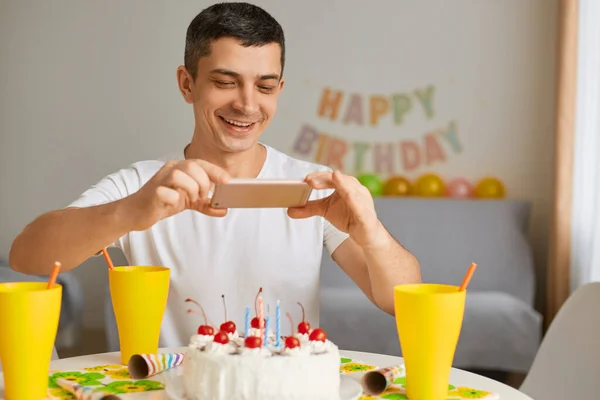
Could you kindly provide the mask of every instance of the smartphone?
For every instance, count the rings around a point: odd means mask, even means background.
[[[305,182],[301,180],[277,180],[255,179],[241,179],[231,179],[227,184],[216,184],[211,202],[211,206],[218,209],[239,208],[285,208],[302,206],[306,204],[313,189]]]

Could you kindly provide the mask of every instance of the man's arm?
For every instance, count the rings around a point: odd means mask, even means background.
[[[62,263],[61,273],[74,268],[106,246],[130,231],[142,231],[148,229],[157,222],[187,209],[195,210],[210,216],[221,217],[226,215],[226,210],[211,209],[208,194],[213,183],[226,183],[230,176],[219,167],[201,160],[169,161],[139,190],[125,197],[99,205],[78,208],[72,207],[43,214],[31,223],[15,238],[10,251],[10,265],[13,270],[32,275],[50,274],[56,260]]]
[[[104,247],[130,231],[130,225],[123,199],[106,204],[97,206],[81,208],[70,208],[48,212],[37,218],[23,229],[13,242],[10,252],[9,261],[11,268],[19,272],[32,275],[49,275],[56,260],[62,263],[61,272],[65,272],[74,268]]]
[[[333,259],[340,267],[357,285],[374,304],[390,315],[394,315],[394,296],[393,289],[395,285],[410,283],[421,283],[420,267],[416,258],[396,241],[382,225],[379,239],[376,244],[361,248],[351,237],[339,245],[332,255]]]

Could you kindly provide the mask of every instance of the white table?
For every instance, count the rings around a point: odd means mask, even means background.
[[[451,372],[450,381],[453,385],[471,387],[481,390],[485,390],[499,394],[501,400],[532,400],[530,397],[515,389],[501,383],[485,377],[465,371],[453,368]],[[76,357],[57,360],[51,362],[51,370],[67,371],[78,370],[87,367],[109,364],[120,364],[120,356],[118,352],[113,352]],[[403,359],[399,357],[351,351],[341,351],[341,356],[364,362],[381,367],[384,367],[403,364]],[[166,400],[167,396],[160,390],[151,392],[121,395],[123,398],[144,400]],[[187,347],[162,349],[159,352],[185,352]],[[0,379],[0,399],[4,399],[3,379]],[[156,375],[150,379],[159,380],[160,375]]]

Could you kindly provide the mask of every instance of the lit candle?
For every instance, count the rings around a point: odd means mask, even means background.
[[[268,316],[267,315],[266,320],[264,335],[264,342],[265,346],[267,345],[268,333],[270,326],[270,317]]]
[[[280,347],[281,327],[280,316],[281,312],[280,307],[280,302],[281,301],[277,300],[276,309],[276,347]]]
[[[246,307],[245,310],[245,331],[244,336],[246,339],[249,335],[250,325],[250,307]]]

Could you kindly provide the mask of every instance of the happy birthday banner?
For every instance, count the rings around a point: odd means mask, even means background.
[[[457,121],[451,120],[441,124],[435,129],[418,133],[418,138],[401,137],[397,140],[384,142],[366,139],[349,142],[343,138],[330,132],[323,132],[317,126],[307,123],[302,126],[293,146],[295,152],[318,163],[344,171],[351,170],[356,174],[372,170],[378,174],[389,175],[413,171],[439,163],[445,162],[450,154],[458,154],[462,152],[462,147],[458,132]],[[319,118],[340,123],[340,130],[352,126],[375,129],[396,129],[402,126],[408,113],[419,113],[426,122],[435,118],[434,98],[435,88],[432,84],[424,88],[419,88],[407,93],[392,93],[388,95],[369,94],[365,95],[355,93],[347,94],[340,90],[327,87],[322,90],[316,113]],[[384,125],[383,120],[391,120],[391,124]]]

